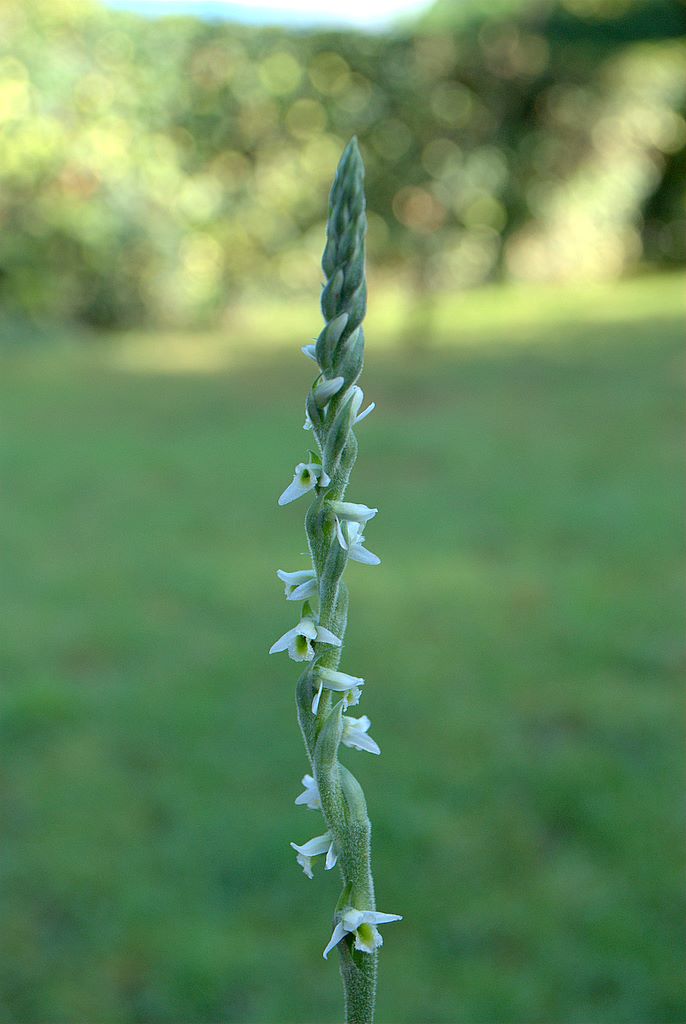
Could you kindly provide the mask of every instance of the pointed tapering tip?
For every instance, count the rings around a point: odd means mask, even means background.
[[[344,149],[339,162],[339,170],[350,167],[363,172],[364,170],[364,165],[357,137],[354,134]]]

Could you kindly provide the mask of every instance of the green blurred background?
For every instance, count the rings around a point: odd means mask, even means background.
[[[303,877],[287,844],[318,833],[318,816],[293,805],[306,764],[292,704],[296,667],[265,652],[293,622],[274,571],[303,566],[302,509],[275,504],[305,446],[300,408],[312,374],[297,348],[316,335],[326,195],[342,145],[357,132],[368,169],[370,300],[365,390],[380,408],[359,430],[362,451],[350,497],[381,508],[367,535],[382,567],[350,566],[352,610],[345,668],[368,679],[363,705],[383,757],[345,751],[370,800],[380,908],[406,917],[384,935],[379,1024],[678,1024],[683,1021],[680,781],[684,747],[678,695],[683,666],[682,581],[683,264],[686,260],[686,7],[678,0],[444,0],[383,33],[268,28],[183,16],[152,19],[79,0],[2,0],[0,7],[0,328],[3,476],[2,693],[3,803],[0,1019],[4,1022],[302,1024],[340,1019],[337,968],[321,959],[339,886],[333,876]]]

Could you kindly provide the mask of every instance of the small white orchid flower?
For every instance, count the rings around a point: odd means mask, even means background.
[[[354,908],[349,908],[342,913],[340,921],[336,924],[330,940],[323,953],[323,957],[327,959],[329,953],[343,938],[347,934],[355,934],[355,949],[368,953],[372,953],[384,943],[376,925],[402,920],[402,916],[398,915],[380,913],[375,911],[361,911]]]
[[[299,463],[295,468],[293,481],[284,491],[278,499],[278,504],[282,506],[295,500],[319,485],[325,487],[330,484],[330,479],[324,471],[322,466],[316,463]]]
[[[318,584],[315,569],[307,569],[298,571],[289,572],[282,570],[277,570],[277,576],[285,585],[284,591],[286,599],[290,601],[304,601],[318,594]]]
[[[355,425],[363,420],[373,411],[376,406],[373,401],[362,413],[358,412],[364,400],[364,394],[362,389],[357,385],[353,385],[351,390],[353,394],[352,408],[353,414],[353,425]]]
[[[367,733],[371,725],[371,722],[367,715],[359,718],[348,717],[343,717],[343,729],[341,741],[344,745],[354,749],[368,751],[377,755],[381,753],[379,746]]]
[[[361,692],[360,688],[365,682],[364,678],[355,677],[342,672],[326,668],[320,668],[316,671],[319,678],[319,686],[312,703],[312,713],[317,714],[322,693],[324,688],[343,693],[344,709],[359,703]]]
[[[377,514],[378,509],[369,507],[363,504],[340,501],[330,501],[330,506],[340,520],[353,521],[363,525]]]
[[[317,784],[314,778],[311,775],[307,774],[302,777],[302,783],[305,788],[303,792],[294,801],[296,805],[306,805],[308,809],[319,810],[322,808],[321,800]]]
[[[313,430],[313,424],[308,411],[306,407],[305,414],[305,420],[303,426],[303,430]]]
[[[337,376],[330,379],[322,377],[313,386],[313,394],[315,403],[319,408],[323,408],[333,396],[339,392],[345,382],[344,376]]]
[[[380,564],[380,558],[365,548],[364,543],[363,525],[353,521],[340,521],[337,517],[336,522],[336,531],[339,543],[343,549],[348,551],[349,559],[365,564],[376,565]]]
[[[291,842],[290,846],[297,852],[297,863],[301,865],[308,878],[313,878],[312,867],[312,861],[318,856],[326,854],[325,869],[330,870],[334,867],[337,861],[337,857],[332,836],[328,832],[321,836],[315,837],[301,846]]]
[[[310,343],[301,347],[301,352],[316,363],[317,362],[316,351],[316,343]]]
[[[342,641],[327,629],[315,623],[311,617],[305,615],[295,627],[288,631],[273,644],[269,651],[270,654],[277,653],[287,650],[291,659],[295,661],[311,661],[314,657],[313,641],[329,644],[338,647],[342,646]]]

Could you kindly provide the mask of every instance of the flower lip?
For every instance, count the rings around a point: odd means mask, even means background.
[[[380,564],[380,558],[364,546],[363,524],[349,520],[340,521],[337,516],[336,521],[336,532],[339,543],[343,549],[348,551],[348,557],[352,560],[363,564],[374,565]]]

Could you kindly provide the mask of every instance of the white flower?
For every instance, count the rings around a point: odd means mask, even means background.
[[[332,836],[328,833],[314,838],[302,845],[291,842],[290,846],[297,852],[297,861],[302,867],[307,877],[312,878],[312,861],[316,857],[326,853],[325,870],[333,869],[337,861],[337,857]]]
[[[381,754],[379,746],[367,733],[371,725],[370,719],[365,715],[359,718],[343,717],[343,730],[341,741],[346,746],[359,750],[365,750],[375,754]]]
[[[361,693],[360,688],[365,682],[363,678],[355,677],[342,672],[326,668],[319,668],[317,672],[320,682],[312,704],[312,713],[317,714],[323,688],[327,688],[344,694],[344,710],[359,703]]]
[[[356,949],[364,952],[371,953],[383,944],[383,940],[375,925],[402,920],[402,916],[398,915],[380,913],[375,911],[361,911],[354,908],[349,908],[342,913],[340,921],[336,924],[330,940],[323,953],[323,957],[327,959],[329,953],[343,938],[346,934],[354,933],[355,937],[354,945]]]
[[[294,801],[296,805],[306,805],[308,809],[317,810],[321,809],[322,805],[317,783],[311,775],[307,774],[302,777],[302,783],[305,788],[303,792]]]
[[[303,426],[303,430],[313,430],[313,425],[308,411],[306,407],[305,414],[305,420]]]
[[[379,557],[365,548],[364,543],[363,525],[353,521],[340,521],[337,517],[336,522],[336,529],[338,540],[342,548],[347,551],[350,559],[367,565],[378,565],[381,561]]]
[[[338,393],[345,382],[345,380],[341,375],[328,380],[322,376],[313,386],[313,394],[315,403],[319,408],[323,408],[328,402],[331,397]]]
[[[317,363],[316,350],[316,343],[311,343],[305,345],[301,347],[301,350],[307,357]]]
[[[377,514],[378,509],[373,509],[363,504],[340,501],[330,501],[330,506],[340,520],[354,521],[363,525]]]
[[[330,479],[324,471],[322,466],[316,463],[299,463],[295,469],[293,481],[284,491],[278,499],[278,504],[282,506],[295,500],[319,485],[325,487],[330,484]]]
[[[298,571],[289,572],[282,570],[277,570],[277,576],[285,585],[284,591],[286,599],[292,601],[304,601],[318,594],[318,586],[315,569],[307,569]]]
[[[355,425],[367,417],[376,407],[373,401],[361,414],[359,411],[364,399],[364,394],[362,389],[356,385],[351,388],[353,395],[352,407],[354,419],[352,424]]]
[[[269,651],[270,654],[281,652],[287,650],[292,660],[297,661],[311,661],[314,656],[312,641],[316,641],[338,647],[342,646],[342,641],[327,629],[316,624],[311,617],[305,615],[295,627],[288,631],[273,644]]]

